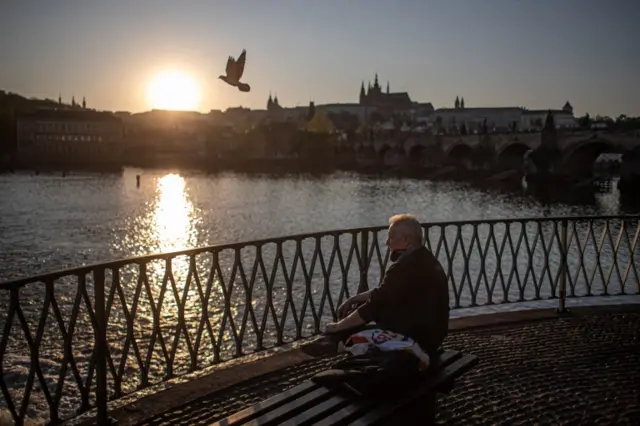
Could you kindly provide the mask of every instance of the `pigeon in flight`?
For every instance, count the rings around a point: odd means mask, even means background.
[[[250,92],[250,87],[248,84],[240,82],[244,70],[246,59],[246,48],[236,60],[231,56],[229,56],[226,67],[226,75],[220,75],[219,78],[224,81],[228,84],[232,86],[236,87],[242,92]]]

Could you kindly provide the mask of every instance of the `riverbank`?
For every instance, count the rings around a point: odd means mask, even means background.
[[[451,394],[440,398],[437,418],[440,424],[470,425],[479,423],[500,425],[534,423],[539,424],[596,423],[637,425],[640,421],[639,393],[636,385],[640,380],[640,304],[578,307],[560,316],[552,308],[483,315],[454,319],[450,323],[450,333],[444,346],[476,355],[481,363],[460,379]],[[121,426],[146,425],[209,424],[297,385],[336,361],[335,356],[316,358],[305,353],[304,346],[230,366],[195,379],[173,383],[159,393],[148,395],[112,410],[112,415]],[[68,425],[89,424],[76,420]]]
[[[365,165],[359,166],[340,164],[334,165],[325,161],[313,162],[284,159],[207,162],[196,159],[187,161],[175,161],[163,160],[132,163],[121,163],[35,162],[23,162],[6,165],[0,169],[0,174],[23,173],[48,173],[65,175],[78,172],[87,173],[122,173],[125,168],[135,168],[152,171],[169,169],[178,172],[200,172],[210,174],[226,173],[281,175],[309,174],[325,176],[341,172],[351,172],[367,176],[420,179],[436,182],[450,182],[467,183],[480,187],[493,188],[516,191],[522,190],[525,182],[520,170],[470,170],[452,165],[423,167],[413,165],[398,166]],[[597,183],[593,184],[589,181],[562,178],[540,184],[544,192],[564,192],[568,189],[584,194],[599,191]],[[627,185],[620,189],[627,194],[637,192],[634,186]],[[528,186],[535,186],[537,182],[531,182]]]

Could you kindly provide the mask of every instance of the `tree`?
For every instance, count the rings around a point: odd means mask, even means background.
[[[579,118],[578,119],[578,123],[580,127],[581,128],[586,129],[590,129],[592,124],[592,121],[590,116],[587,112],[585,115]]]
[[[443,120],[441,116],[437,116],[435,122],[437,131],[439,132],[442,130]]]
[[[315,116],[316,110],[314,102],[310,102],[307,117],[307,121],[311,120]]]
[[[16,145],[16,126],[15,119],[9,114],[0,113],[0,153],[11,152],[15,151]]]

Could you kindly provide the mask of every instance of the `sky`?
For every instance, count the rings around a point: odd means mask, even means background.
[[[153,107],[146,93],[152,79],[164,70],[176,70],[188,75],[201,87],[199,103],[192,108],[204,112],[238,106],[264,109],[270,92],[285,106],[357,101],[361,82],[372,80],[377,72],[383,89],[389,80],[391,91],[407,91],[413,101],[430,102],[437,108],[452,107],[456,96],[463,96],[467,107],[496,106],[522,106],[532,109],[560,108],[569,100],[577,115],[640,115],[640,1],[632,0],[309,0],[7,0],[0,14],[0,89],[31,96],[80,100],[85,95],[89,107],[106,110],[144,111]],[[247,61],[243,80],[251,85],[250,93],[243,93],[219,80],[229,55],[237,56],[247,48]]]

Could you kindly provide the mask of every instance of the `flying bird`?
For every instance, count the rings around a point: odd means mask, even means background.
[[[228,84],[232,86],[236,87],[242,92],[250,92],[250,87],[248,84],[240,82],[244,70],[246,59],[246,48],[236,60],[231,56],[229,56],[226,67],[226,75],[220,75],[219,78],[224,81]]]

